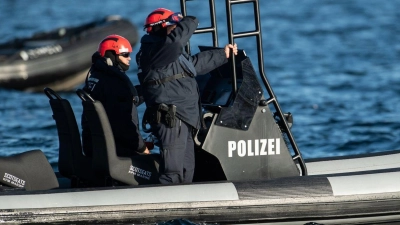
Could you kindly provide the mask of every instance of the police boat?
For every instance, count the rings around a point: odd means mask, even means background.
[[[128,20],[116,15],[111,15],[106,17],[73,27],[61,27],[50,31],[37,33],[28,38],[19,38],[0,44],[0,87],[28,91],[42,91],[44,87],[50,87],[56,90],[63,91],[67,91],[75,89],[77,85],[83,83],[87,72],[91,64],[91,56],[97,47],[98,43],[106,36],[112,33],[117,33],[125,37],[131,42],[132,46],[136,44],[138,40],[138,32],[136,27]]]
[[[194,223],[243,224],[384,224],[400,222],[400,150],[342,157],[334,157],[304,160],[291,132],[292,114],[283,113],[264,73],[258,0],[226,0],[229,42],[236,38],[255,36],[259,63],[259,76],[255,71],[250,60],[242,49],[229,63],[205,75],[207,79],[199,81],[206,127],[196,135],[196,168],[194,182],[189,184],[158,185],[158,154],[127,157],[116,156],[112,131],[102,104],[81,90],[77,91],[90,126],[95,151],[92,157],[82,155],[80,136],[74,113],[69,102],[50,88],[43,89],[51,106],[59,137],[59,171],[55,173],[41,150],[32,150],[13,156],[0,158],[0,223],[59,224],[113,224],[151,224],[183,218]],[[254,6],[256,31],[233,33],[231,21],[232,16],[231,5],[244,3]],[[213,23],[209,28],[198,29],[196,33],[213,32],[214,46],[200,48],[204,50],[217,47],[216,28]],[[215,19],[214,1],[209,0],[211,21]],[[186,16],[186,0],[181,0],[182,13]]]

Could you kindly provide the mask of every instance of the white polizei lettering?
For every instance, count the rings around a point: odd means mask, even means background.
[[[236,142],[234,141],[228,141],[228,157],[232,157],[233,153],[233,151],[237,150],[236,149]]]
[[[241,158],[242,157],[246,156],[246,142],[244,140],[240,140],[238,143],[238,154]]]
[[[276,143],[275,146],[276,154],[279,155],[280,153],[280,140],[278,137],[275,142]]]
[[[247,143],[248,141],[247,148],[248,152],[248,156],[254,156],[254,152],[251,150],[253,150],[252,147],[252,140],[248,140]]]
[[[274,139],[268,139],[268,155],[275,155],[275,152],[273,148],[274,148]]]
[[[266,148],[267,143],[267,139],[260,139],[261,147],[260,155],[267,155]]]
[[[259,149],[260,151],[259,146],[259,140],[257,139],[256,138],[254,147],[255,153],[255,155],[258,156],[259,154]]]
[[[276,155],[280,155],[280,139],[279,138],[275,139],[264,139],[246,140],[232,141],[228,141],[228,157],[233,157],[233,153],[237,150],[237,154],[239,157],[252,156]],[[254,140],[254,144],[253,146],[253,142]]]

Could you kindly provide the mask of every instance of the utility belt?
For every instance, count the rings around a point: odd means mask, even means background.
[[[167,127],[171,128],[175,127],[177,118],[176,117],[176,106],[172,104],[166,104],[162,103],[160,104],[155,106],[147,107],[143,116],[142,125],[143,130],[148,133],[148,129],[146,128],[146,124],[158,123],[162,123],[166,125]]]

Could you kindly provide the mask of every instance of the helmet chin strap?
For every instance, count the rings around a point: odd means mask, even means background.
[[[106,60],[107,65],[109,66],[113,66],[113,63],[111,59],[109,58],[105,58]]]
[[[106,60],[107,65],[112,66],[117,65],[116,58],[117,60],[117,56],[114,53],[114,52],[107,50],[105,53],[104,57]]]

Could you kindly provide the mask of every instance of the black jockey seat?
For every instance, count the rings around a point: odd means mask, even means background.
[[[67,178],[71,179],[71,186],[75,187],[96,186],[97,180],[92,168],[92,158],[84,155],[82,151],[82,146],[78,127],[75,116],[69,101],[60,97],[57,93],[50,88],[46,87],[43,92],[48,96],[50,105],[53,112],[53,119],[55,120],[57,128],[59,140],[59,153],[58,168],[61,175]]]
[[[78,88],[77,93],[80,98],[82,99],[83,111],[88,121],[91,134],[93,150],[93,168],[102,176],[104,176],[108,186],[129,185],[155,184],[159,183],[158,178],[158,167],[159,167],[157,155],[136,155],[129,157],[123,157],[117,156],[113,133],[105,110],[101,102],[93,99],[89,94]]]
[[[0,157],[0,187],[18,188],[22,190],[32,191],[37,190],[47,190],[56,188],[60,187],[56,176],[50,164],[45,156],[41,150],[31,150],[25,152],[6,157]],[[1,190],[6,188],[0,188]]]

